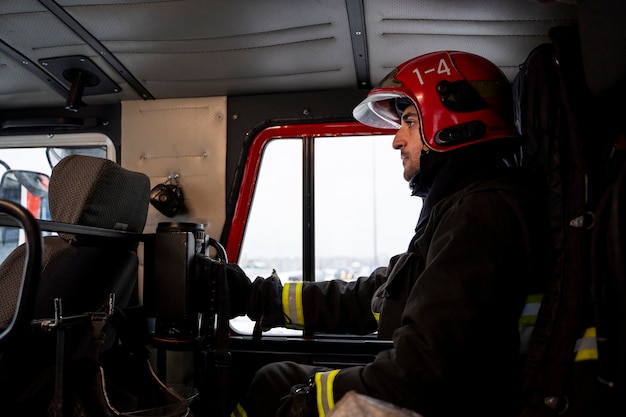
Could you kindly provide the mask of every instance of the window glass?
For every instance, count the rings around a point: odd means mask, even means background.
[[[302,141],[298,139],[276,139],[269,142],[264,150],[250,211],[240,253],[239,265],[253,281],[257,276],[268,277],[274,268],[284,282],[301,272],[302,266]],[[254,323],[246,317],[238,317],[230,321],[234,330],[251,335]],[[273,329],[265,334],[301,334],[301,332],[285,329]]]
[[[391,256],[405,251],[413,234],[421,206],[421,199],[410,196],[408,184],[403,177],[403,169],[399,153],[391,147],[393,136],[362,136],[364,137],[315,138],[315,212],[316,226],[315,243],[317,275],[325,280],[334,279],[352,280],[370,273],[374,268],[386,264]]]
[[[391,256],[405,251],[412,236],[421,208],[421,199],[412,196],[403,175],[402,163],[398,151],[391,147],[393,136],[377,136],[351,137],[316,137],[314,147],[315,172],[314,179],[316,280],[342,279],[349,281],[369,274],[376,266],[385,266]],[[302,139],[274,139],[265,147],[240,253],[239,264],[250,278],[267,277],[274,268],[283,281],[302,280]],[[246,334],[252,333],[253,323],[245,317],[239,317],[230,321],[234,330]],[[284,329],[272,329],[268,334],[300,334],[302,332]]]
[[[285,280],[293,272],[298,272],[302,266],[302,144],[301,139],[277,139],[268,143],[263,153],[252,203],[241,250],[240,264],[250,277],[268,276],[274,268]]]
[[[115,147],[108,137],[100,134],[84,134],[82,135],[42,135],[7,137],[3,137],[0,149],[0,198],[18,203],[27,208],[36,219],[50,220],[48,205],[48,182],[53,168],[62,157],[72,154],[82,154],[96,156],[115,160]],[[23,230],[14,227],[0,226],[0,264],[9,253],[24,241]],[[42,231],[43,235],[49,235],[54,233]]]

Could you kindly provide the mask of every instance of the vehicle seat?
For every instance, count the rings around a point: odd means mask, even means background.
[[[122,308],[137,302],[138,258],[136,251],[139,242],[113,238],[97,238],[88,235],[59,232],[58,236],[43,237],[43,262],[35,305],[33,319],[54,318],[54,298],[61,298],[63,316],[97,311],[107,304],[111,293],[115,293],[115,305]],[[49,184],[49,205],[51,221],[138,233],[143,233],[148,211],[150,184],[147,175],[127,170],[109,160],[90,156],[72,155],[63,159],[53,168]],[[54,367],[56,347],[55,335],[34,330],[13,346],[6,347],[0,354],[0,398],[15,399],[33,382],[42,369]],[[6,327],[12,320],[18,295],[27,248],[22,244],[12,252],[0,266],[0,328]],[[73,335],[70,346],[65,346],[70,355],[79,355],[87,341]],[[108,343],[114,339],[107,334]]]

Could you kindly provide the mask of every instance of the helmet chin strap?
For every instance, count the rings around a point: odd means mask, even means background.
[[[411,194],[412,196],[425,197],[427,194],[427,190],[423,190],[422,187],[422,181],[421,172],[418,171],[418,172],[413,175],[409,181],[409,187],[411,190]]]
[[[430,189],[430,184],[424,183],[423,176],[421,172],[421,167],[424,167],[424,162],[425,156],[429,154],[430,150],[428,146],[424,144],[420,155],[420,171],[416,172],[409,180],[409,187],[412,191],[411,195],[420,197],[424,198],[428,193]]]

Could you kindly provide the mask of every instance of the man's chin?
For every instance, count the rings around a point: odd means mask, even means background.
[[[415,177],[415,175],[419,173],[419,171],[405,171],[403,176],[406,181],[410,183],[411,179]]]

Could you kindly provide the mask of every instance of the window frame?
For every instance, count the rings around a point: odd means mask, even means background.
[[[264,150],[269,142],[276,139],[302,139],[303,143],[303,220],[303,225],[307,224],[306,219],[310,219],[314,214],[314,190],[312,170],[314,166],[313,138],[320,137],[355,136],[376,135],[393,135],[397,131],[388,129],[373,128],[357,122],[333,122],[331,123],[310,123],[277,125],[267,127],[260,131],[252,138],[245,156],[245,162],[240,186],[225,244],[225,251],[230,262],[238,262],[253,199],[256,188],[256,183]],[[303,231],[303,280],[314,280],[315,262],[314,246],[315,242],[314,221],[313,226]]]
[[[107,159],[117,162],[117,152],[116,147],[112,139],[107,134],[99,132],[88,132],[86,133],[34,134],[26,135],[7,135],[1,137],[0,148],[12,149],[19,148],[59,147],[76,147],[99,146],[105,146],[107,150],[106,155]]]

